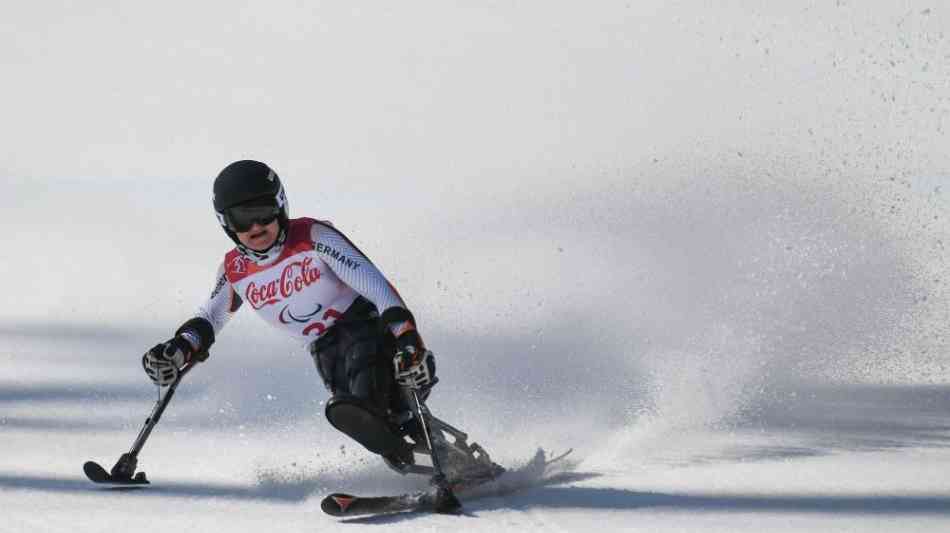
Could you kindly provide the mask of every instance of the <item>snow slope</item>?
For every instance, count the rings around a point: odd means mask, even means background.
[[[468,530],[480,531],[843,531],[950,530],[950,389],[947,272],[950,87],[950,12],[938,2],[791,3],[783,7],[731,0],[712,7],[697,2],[457,4],[246,3],[163,6],[30,4],[0,22],[5,78],[0,106],[6,128],[0,129],[0,219],[6,232],[0,267],[5,305],[0,308],[0,531],[166,531],[188,527],[200,531]],[[154,485],[144,490],[104,490],[85,481],[80,466],[89,458],[109,465],[129,447],[156,397],[139,366],[140,353],[172,332],[208,291],[227,242],[210,212],[210,177],[228,162],[245,156],[268,160],[285,180],[293,214],[331,219],[368,253],[410,302],[439,358],[440,383],[429,405],[515,470],[505,490],[470,498],[461,517],[406,515],[340,521],[321,514],[318,500],[330,490],[382,494],[422,487],[425,480],[397,477],[369,454],[332,431],[321,415],[326,394],[306,353],[243,312],[227,329],[208,362],[188,377],[140,458]],[[550,454],[575,448],[564,467],[541,477],[530,465],[540,447]]]

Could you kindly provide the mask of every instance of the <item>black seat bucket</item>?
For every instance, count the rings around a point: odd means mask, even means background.
[[[392,431],[385,419],[366,407],[360,399],[352,396],[340,395],[332,398],[326,404],[325,413],[328,420],[335,428],[349,436],[364,446],[367,450],[380,455],[390,454],[406,446],[406,442]]]

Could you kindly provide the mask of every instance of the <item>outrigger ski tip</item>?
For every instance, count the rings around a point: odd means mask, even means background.
[[[95,483],[119,485],[145,485],[150,484],[144,472],[139,472],[134,475],[127,478],[113,476],[99,464],[93,461],[87,461],[83,466],[84,472],[89,480]]]

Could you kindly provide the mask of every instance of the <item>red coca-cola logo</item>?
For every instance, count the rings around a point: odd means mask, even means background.
[[[313,258],[306,258],[302,261],[293,262],[285,266],[279,278],[260,285],[252,281],[248,285],[245,292],[245,300],[255,309],[260,309],[268,305],[273,305],[285,299],[319,281],[321,274],[320,270],[312,266]]]

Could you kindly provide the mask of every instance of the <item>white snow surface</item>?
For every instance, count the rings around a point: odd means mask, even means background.
[[[9,10],[0,22],[4,81],[0,99],[0,220],[6,233],[0,258],[0,531],[297,531],[950,531],[950,386],[948,265],[950,156],[950,8],[938,1],[726,2],[258,2],[146,3],[109,1],[92,4],[41,1]],[[513,472],[465,501],[461,516],[411,514],[344,520],[324,516],[318,502],[330,491],[383,494],[419,489],[426,480],[393,474],[378,459],[331,429],[321,413],[326,396],[307,353],[244,310],[220,337],[210,360],[188,376],[139,458],[153,485],[141,490],[112,490],[88,483],[80,467],[91,458],[109,467],[130,446],[157,397],[138,362],[146,348],[168,337],[210,290],[218,262],[229,245],[210,211],[211,177],[229,161],[248,157],[269,161],[285,181],[293,215],[330,219],[372,257],[409,302],[438,358],[440,382],[429,401],[433,412],[465,430]],[[545,473],[532,461],[572,448],[570,457]]]

